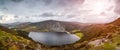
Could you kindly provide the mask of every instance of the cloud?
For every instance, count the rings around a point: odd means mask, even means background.
[[[44,13],[39,16],[41,17],[54,17],[59,15],[56,14],[48,13]]]
[[[120,14],[120,5],[119,7],[120,3],[120,0],[116,0],[116,7],[114,11],[119,14]]]
[[[50,19],[54,20],[67,21],[72,21],[86,23],[106,23],[111,22],[118,18],[119,14],[120,14],[119,3],[116,3],[115,0],[0,0],[1,1],[0,4],[0,12],[4,14],[5,16],[7,13],[7,16],[12,17],[8,15],[14,15],[14,20],[13,18],[11,22],[15,21],[26,22],[24,21],[30,22],[34,22],[48,20],[52,20]],[[5,21],[6,22],[9,20]],[[15,17],[16,16],[18,17]]]
[[[22,2],[24,0],[12,0],[10,1],[17,2]]]
[[[43,0],[44,3],[45,1],[45,5],[49,5],[50,4],[54,1],[52,0]]]

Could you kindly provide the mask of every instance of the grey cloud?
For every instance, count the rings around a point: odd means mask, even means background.
[[[53,0],[42,0],[46,3],[44,4],[47,5],[51,4]]]
[[[15,20],[19,21],[16,18],[17,18],[21,21],[34,21],[35,19],[35,22],[37,18],[38,19],[42,21],[43,20],[50,19],[61,20],[61,19],[65,21],[72,21],[87,22],[101,22],[101,21],[102,18],[99,18],[101,19],[97,18],[97,15],[94,15],[97,13],[93,14],[95,13],[91,13],[91,11],[94,11],[91,4],[95,4],[94,3],[93,1],[101,1],[101,0],[78,0],[0,0],[0,12],[1,12],[6,15],[6,14],[10,15],[8,14],[14,15],[19,17],[15,17],[15,19]],[[120,14],[120,8],[119,6],[120,2],[118,2],[116,6],[117,6],[115,11]],[[106,15],[107,17],[105,18],[110,18],[112,17],[108,14],[115,15],[112,12],[108,13],[108,11]],[[81,5],[84,1],[86,2],[85,3],[86,4]],[[103,0],[102,1],[106,1],[107,0]],[[85,20],[83,19],[81,18],[85,18]],[[92,15],[94,16],[89,16]],[[107,16],[109,15],[110,17]],[[98,19],[99,19],[99,20],[95,20]],[[96,9],[95,11],[97,11]]]
[[[24,0],[22,0],[10,0],[14,2],[20,2]]]
[[[50,13],[46,12],[41,14],[37,17],[63,17],[64,15],[55,14],[51,12],[52,13],[48,12]]]
[[[120,14],[120,0],[116,0],[116,5],[115,12],[119,14]]]
[[[39,16],[44,17],[52,17],[57,15],[50,13],[49,13],[44,13]]]
[[[0,16],[0,20],[4,19],[3,18],[3,16]]]
[[[14,18],[19,18],[19,16],[14,16]]]

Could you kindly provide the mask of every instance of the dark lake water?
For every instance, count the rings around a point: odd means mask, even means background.
[[[62,45],[75,43],[77,41],[81,39],[77,36],[73,34],[69,34],[64,32],[59,33],[61,32],[57,33],[59,32],[30,32],[29,35],[29,37],[33,39],[34,41],[42,43],[42,44],[51,46],[54,45]]]

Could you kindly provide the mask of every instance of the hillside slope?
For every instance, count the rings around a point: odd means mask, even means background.
[[[88,40],[89,40],[93,38],[98,37],[102,35],[108,35],[106,34],[110,32],[114,32],[114,30],[118,30],[115,28],[120,26],[117,25],[119,25],[120,19],[118,19],[113,22],[105,24],[92,24],[86,23],[72,22],[66,22],[60,21],[50,20],[41,22],[31,23],[25,23],[18,25],[17,25],[15,29],[16,29],[29,32],[33,31],[42,32],[72,32],[74,30],[80,30],[80,33],[81,31],[84,35],[84,36],[81,41]]]
[[[54,20],[40,22],[34,23],[24,24],[26,23],[18,25],[15,29],[16,29],[28,32],[33,31],[42,31],[40,32],[44,31],[42,32],[56,31],[56,32],[58,31],[63,32],[61,31],[66,31],[71,32],[75,30],[78,30],[84,34],[84,36],[81,40],[76,42],[77,43],[67,45],[57,46],[50,46],[52,47],[38,44],[42,47],[38,47],[42,49],[40,50],[119,50],[120,46],[119,48],[120,44],[119,46],[120,42],[120,19],[119,19],[115,21],[107,24],[83,24],[75,22],[71,23],[73,22],[68,22],[56,21],[52,21]],[[26,38],[27,34],[22,34],[26,36],[16,36],[15,34],[15,37],[20,37],[24,39],[18,39],[20,40],[27,39],[28,41],[28,38]],[[33,42],[32,44],[36,46],[36,44],[38,45],[36,42],[34,43],[34,42],[30,40],[32,42]],[[29,45],[25,44],[28,46],[32,46],[29,48],[36,48],[36,47]],[[55,29],[60,28],[57,30]],[[25,41],[28,43],[30,42]],[[11,38],[13,36],[12,34]],[[23,44],[25,42],[24,40]],[[78,31],[77,33],[79,33]],[[3,34],[2,36],[4,36]],[[19,45],[18,43],[17,45]]]
[[[0,50],[34,50],[42,48],[38,46],[41,46],[37,44],[39,43],[37,43],[32,41],[33,40],[26,39],[22,37],[17,35],[18,34],[14,34],[17,32],[14,32],[11,30],[4,27],[0,26]]]

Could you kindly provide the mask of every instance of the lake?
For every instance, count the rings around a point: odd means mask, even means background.
[[[28,36],[34,40],[34,41],[39,42],[45,45],[54,46],[62,45],[75,43],[76,41],[80,40],[80,38],[74,34],[69,34],[65,32],[30,32]]]

